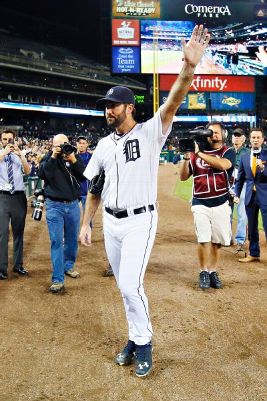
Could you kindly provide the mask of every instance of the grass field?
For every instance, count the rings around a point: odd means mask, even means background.
[[[156,58],[154,59],[154,50],[143,50],[141,61],[141,69],[142,73],[153,73],[154,67],[158,73],[173,73],[173,71],[179,71],[182,67],[183,62],[182,57],[183,53],[180,51],[158,51],[156,54]]]
[[[191,177],[186,181],[184,181],[182,182],[178,180],[177,181],[174,193],[174,195],[184,200],[188,201],[191,199],[192,195],[192,177]],[[259,229],[263,229],[261,213],[259,215]],[[234,208],[234,212],[233,217],[236,221],[237,217],[236,208]]]

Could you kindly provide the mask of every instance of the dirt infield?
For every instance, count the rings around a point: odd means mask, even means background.
[[[50,264],[48,235],[45,220],[34,223],[28,214],[25,239],[25,265],[30,269],[30,276],[26,278],[17,277],[10,272],[8,280],[0,282],[1,311],[0,336],[1,340],[0,401],[102,401],[106,400],[145,401],[267,401],[266,311],[267,255],[265,243],[262,235],[262,262],[248,266],[238,263],[232,248],[223,248],[220,273],[225,287],[221,290],[210,289],[204,292],[197,287],[196,247],[192,219],[189,204],[174,197],[173,193],[177,177],[174,173],[172,165],[160,166],[159,181],[159,220],[158,233],[146,275],[145,284],[150,303],[150,309],[154,332],[154,371],[147,379],[135,378],[132,367],[120,367],[114,364],[113,358],[127,340],[127,328],[121,299],[113,278],[105,278],[101,275],[107,263],[103,246],[100,213],[96,218],[94,232],[94,244],[89,248],[80,248],[77,267],[81,274],[81,279],[66,278],[66,293],[54,295],[48,292],[50,281]]]

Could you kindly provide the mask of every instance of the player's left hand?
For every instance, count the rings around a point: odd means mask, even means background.
[[[91,240],[91,231],[92,231],[90,226],[88,225],[82,225],[80,232],[79,238],[82,245],[86,246],[90,246],[92,241]]]
[[[207,28],[204,29],[203,25],[196,25],[188,42],[187,43],[183,37],[181,40],[184,57],[184,61],[191,65],[192,67],[196,66],[202,57],[208,45],[210,39],[210,35]]]

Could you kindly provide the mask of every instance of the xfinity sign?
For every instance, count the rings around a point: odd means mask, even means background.
[[[224,16],[226,15],[231,16],[231,13],[228,6],[226,4],[225,6],[199,5],[191,4],[191,3],[185,5],[185,10],[186,14],[190,15],[192,14],[198,17],[209,18],[218,18],[222,15]]]
[[[244,76],[234,76],[216,75],[218,76],[210,75],[195,75],[191,85],[190,90],[192,92],[221,92],[219,93],[228,92],[255,92],[255,81],[254,77]],[[164,74],[160,76],[160,91],[169,91],[171,88],[177,77],[177,75],[172,75]]]
[[[212,89],[212,90],[225,91],[227,80],[222,77],[210,78],[206,79],[201,78],[201,76],[197,76],[197,78],[193,79],[191,86],[193,90],[197,91],[199,90],[204,91]]]

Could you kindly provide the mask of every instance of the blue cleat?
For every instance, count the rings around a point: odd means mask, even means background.
[[[137,377],[145,377],[151,372],[152,368],[152,346],[151,341],[150,343],[143,345],[136,345],[135,358],[135,373]]]
[[[118,353],[115,359],[115,363],[121,366],[125,365],[129,365],[132,364],[133,361],[136,348],[136,344],[133,341],[129,340],[122,352]]]

